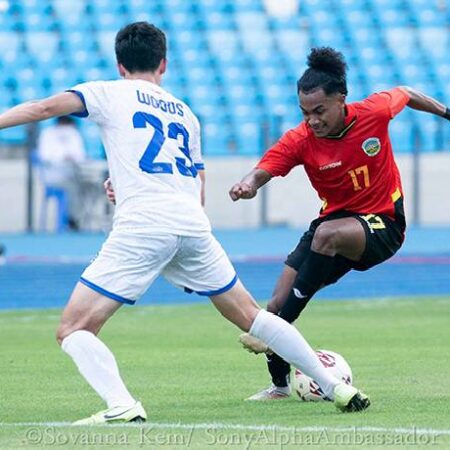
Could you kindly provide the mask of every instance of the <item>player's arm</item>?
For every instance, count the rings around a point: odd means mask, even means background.
[[[104,182],[103,184],[108,201],[115,205],[116,203],[116,201],[114,189],[110,178],[108,177]]]
[[[8,110],[0,115],[0,129],[2,129],[24,124],[48,119],[54,117],[62,116],[82,112],[85,108],[81,100],[76,94],[69,92],[64,92],[48,98],[41,100],[27,102],[16,106]]]
[[[241,182],[237,183],[230,189],[229,194],[232,200],[236,201],[239,199],[250,199],[255,197],[258,189],[268,182],[272,177],[270,173],[262,169],[255,168],[242,179]]]
[[[198,172],[201,182],[201,204],[204,208],[205,204],[205,187],[206,179],[205,170],[198,170]]]
[[[400,87],[409,94],[410,100],[406,105],[413,109],[426,112],[440,116],[450,120],[450,109],[435,99],[426,95],[419,91],[407,86]]]

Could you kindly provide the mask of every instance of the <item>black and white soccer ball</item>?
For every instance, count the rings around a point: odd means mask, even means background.
[[[317,382],[303,373],[298,369],[296,369],[291,383],[293,390],[301,401],[310,402],[329,401]],[[316,352],[323,366],[333,374],[337,378],[343,382],[351,385],[353,380],[351,368],[342,355],[332,351],[326,350],[317,350]]]

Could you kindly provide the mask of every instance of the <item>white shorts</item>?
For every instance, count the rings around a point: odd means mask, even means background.
[[[108,297],[123,303],[132,304],[149,288],[158,275],[162,274],[168,281],[190,293],[195,292],[200,295],[209,296],[221,294],[232,288],[238,279],[233,266],[221,246],[211,233],[206,233],[200,236],[193,237],[159,233],[142,235],[113,230],[103,245],[98,255],[84,271],[81,276],[80,281],[94,290]]]

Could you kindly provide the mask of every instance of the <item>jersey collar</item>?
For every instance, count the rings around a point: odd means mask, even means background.
[[[340,139],[346,136],[346,135],[351,128],[352,128],[356,121],[356,112],[352,104],[348,105],[346,105],[345,108],[346,114],[344,120],[344,126],[343,130],[339,133],[335,135],[329,135],[325,136],[325,138],[330,139]]]

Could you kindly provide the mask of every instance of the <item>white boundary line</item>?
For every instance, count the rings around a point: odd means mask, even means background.
[[[416,428],[394,427],[390,428],[384,427],[360,426],[348,427],[295,427],[272,425],[252,425],[217,423],[196,423],[191,424],[175,423],[154,423],[148,422],[143,424],[125,423],[99,424],[94,427],[104,427],[108,428],[127,427],[159,429],[218,430],[253,431],[258,432],[264,431],[273,432],[288,432],[292,433],[311,432],[327,432],[338,433],[342,432],[377,433],[408,434],[435,436],[450,435],[450,429]],[[9,427],[13,428],[20,427],[52,427],[59,428],[71,426],[71,422],[22,422],[10,423],[0,422],[0,427]]]

